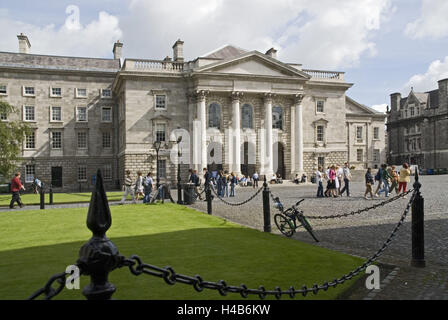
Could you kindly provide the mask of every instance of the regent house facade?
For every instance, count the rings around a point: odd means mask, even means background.
[[[24,142],[22,169],[29,183],[34,176],[65,190],[76,190],[88,187],[97,169],[102,167],[108,188],[119,186],[128,168],[135,177],[138,170],[145,172],[159,170],[162,182],[175,182],[177,175],[177,146],[169,142],[181,134],[181,175],[184,180],[188,175],[188,169],[208,167],[212,170],[223,169],[246,175],[257,171],[260,175],[278,173],[287,179],[304,172],[309,176],[321,165],[342,164],[347,161],[358,169],[377,166],[385,160],[385,116],[347,97],[345,92],[353,85],[344,81],[344,73],[303,69],[301,65],[278,61],[274,48],[264,53],[227,46],[188,62],[183,59],[183,42],[179,40],[173,45],[173,58],[158,60],[121,59],[122,43],[118,42],[113,47],[114,59],[99,59],[30,55],[30,42],[26,36],[19,35],[19,53],[0,53],[0,97],[20,109],[20,113],[12,116],[30,123],[34,131]],[[157,164],[154,143],[162,140]],[[2,121],[10,120],[2,115]]]

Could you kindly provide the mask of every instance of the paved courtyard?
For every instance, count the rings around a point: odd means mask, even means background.
[[[387,279],[381,291],[370,295],[377,299],[448,299],[448,198],[442,191],[448,187],[448,176],[422,176],[421,180],[422,184],[422,194],[425,200],[425,250],[427,266],[424,270],[409,267],[411,256],[411,212],[392,243],[380,258],[379,262],[400,267],[394,278]],[[363,214],[345,218],[325,220],[309,220],[320,242],[316,245],[367,258],[374,254],[388,237],[398,222],[410,197],[399,200]],[[316,186],[311,184],[302,186],[284,185],[270,186],[271,192],[281,199],[285,207],[289,207],[300,199],[305,199],[301,206],[306,215],[330,215],[351,212],[384,201],[384,196],[373,200],[363,199],[364,187],[363,182],[352,182],[351,187],[352,196],[333,199],[328,198],[320,199],[315,198]],[[252,201],[240,207],[231,207],[216,199],[213,202],[213,214],[240,224],[263,230],[262,194],[260,194]],[[248,198],[255,192],[253,188],[237,188],[237,198],[225,198],[230,202],[240,202]],[[316,244],[305,230],[294,235],[294,239]],[[192,206],[202,211],[206,211],[206,202],[199,202]],[[364,289],[353,297],[359,299],[368,294],[368,290]],[[278,232],[275,223],[271,221],[273,232]],[[271,220],[276,212],[272,206]]]

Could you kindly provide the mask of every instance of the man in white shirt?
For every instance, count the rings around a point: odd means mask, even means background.
[[[350,197],[349,187],[349,183],[351,179],[351,175],[348,163],[345,163],[343,170],[344,187],[341,191],[341,196],[343,195],[346,190],[347,193],[347,197]]]
[[[316,172],[316,182],[318,185],[317,196],[318,198],[323,197],[324,197],[323,190],[323,181],[322,172],[322,167],[319,167],[317,171]]]
[[[132,179],[130,174],[131,174],[129,170],[127,170],[126,173],[124,187],[124,192],[123,197],[120,203],[122,205],[124,204],[126,200],[128,195],[130,194],[132,197],[133,204],[136,204],[135,195],[134,189],[132,185]]]

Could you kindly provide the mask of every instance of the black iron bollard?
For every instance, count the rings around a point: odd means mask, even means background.
[[[178,199],[177,204],[183,204],[182,198],[182,194],[181,179],[180,174],[178,177],[178,183],[177,187],[178,191]]]
[[[89,300],[109,300],[116,290],[115,286],[108,282],[108,274],[119,266],[123,258],[119,253],[117,248],[106,236],[106,232],[111,226],[112,220],[107,198],[104,188],[102,175],[99,169],[97,175],[95,189],[92,194],[87,219],[87,227],[92,231],[93,235],[91,239],[80,248],[79,258],[77,262],[84,275],[89,275],[91,278],[91,283],[87,286],[83,288],[83,295]]]
[[[263,183],[264,188],[263,193],[263,204],[264,224],[264,232],[266,232],[270,233],[271,232],[271,228],[270,207],[270,193],[269,188],[267,182],[266,176],[265,174],[264,181],[264,185]]]
[[[49,195],[49,205],[53,205],[53,193],[52,184],[50,184]]]
[[[412,204],[412,258],[411,265],[414,267],[418,267],[422,268],[426,266],[425,258],[424,253],[424,198],[422,197],[420,192],[421,184],[419,181],[418,169],[416,169],[415,178],[414,188],[417,192],[414,200]]]
[[[211,189],[210,182],[207,182],[205,186],[206,199],[207,203],[207,213],[210,215],[212,215],[212,200]]]
[[[45,196],[44,185],[45,184],[41,183],[40,194],[40,209],[43,210],[45,209]]]

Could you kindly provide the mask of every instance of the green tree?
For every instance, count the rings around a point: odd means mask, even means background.
[[[17,108],[4,101],[0,100],[0,117],[5,117],[10,121],[0,121],[0,177],[2,176],[5,178],[10,176],[17,167],[17,163],[19,159],[22,144],[25,138],[26,134],[30,134],[31,130],[29,126],[21,121],[12,121],[10,115],[18,112]]]

